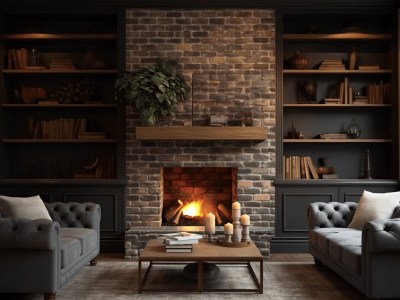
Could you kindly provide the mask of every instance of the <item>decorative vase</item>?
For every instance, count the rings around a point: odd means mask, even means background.
[[[297,50],[295,54],[290,58],[290,62],[293,69],[307,69],[309,64],[307,58],[300,54],[299,50]]]
[[[365,152],[364,161],[364,179],[372,179],[371,172],[370,154],[370,150],[366,150]]]
[[[349,52],[348,57],[348,69],[351,70],[355,70],[356,66],[356,55],[357,57],[356,49],[354,46],[353,49]]]
[[[361,129],[360,128],[355,122],[355,118],[353,116],[352,121],[352,122],[348,128],[346,134],[347,132],[347,136],[352,139],[355,139],[359,137],[361,133]]]

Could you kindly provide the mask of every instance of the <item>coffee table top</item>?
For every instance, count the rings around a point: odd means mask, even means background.
[[[238,248],[232,247],[226,247],[218,245],[214,242],[209,242],[204,239],[199,240],[199,243],[193,245],[193,249],[191,253],[169,253],[165,252],[165,245],[161,239],[154,239],[148,241],[143,251],[139,256],[139,260],[144,261],[259,261],[263,259],[261,254],[253,242],[250,242],[250,246]]]

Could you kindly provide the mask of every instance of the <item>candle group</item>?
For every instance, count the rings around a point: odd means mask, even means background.
[[[215,234],[215,215],[210,212],[206,215],[205,224],[205,233],[208,234]]]

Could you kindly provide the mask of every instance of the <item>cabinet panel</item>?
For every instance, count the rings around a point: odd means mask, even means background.
[[[337,188],[327,188],[323,187],[317,188],[307,188],[296,187],[292,188],[278,188],[277,218],[276,223],[279,224],[278,231],[284,235],[298,235],[308,231],[307,224],[307,209],[309,204],[313,202],[327,202],[336,201],[337,197]]]
[[[383,187],[371,186],[359,186],[355,187],[344,187],[340,188],[339,193],[339,201],[342,202],[359,202],[359,200],[364,190],[367,190],[371,192],[379,193],[394,192],[398,190],[399,189],[395,186],[387,186]]]
[[[112,233],[116,234],[121,231],[120,221],[122,217],[121,212],[121,196],[118,190],[109,189],[111,190],[105,190],[93,192],[94,191],[68,191],[63,194],[63,202],[77,202],[81,203],[88,202],[96,203],[100,205],[102,218],[101,219],[101,231],[108,234]]]

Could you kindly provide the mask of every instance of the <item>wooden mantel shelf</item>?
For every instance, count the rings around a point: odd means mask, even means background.
[[[267,136],[266,127],[239,127],[234,126],[228,127],[190,126],[181,126],[179,127],[136,127],[136,139],[141,140],[241,140],[239,141],[247,140],[251,141],[266,140]]]

